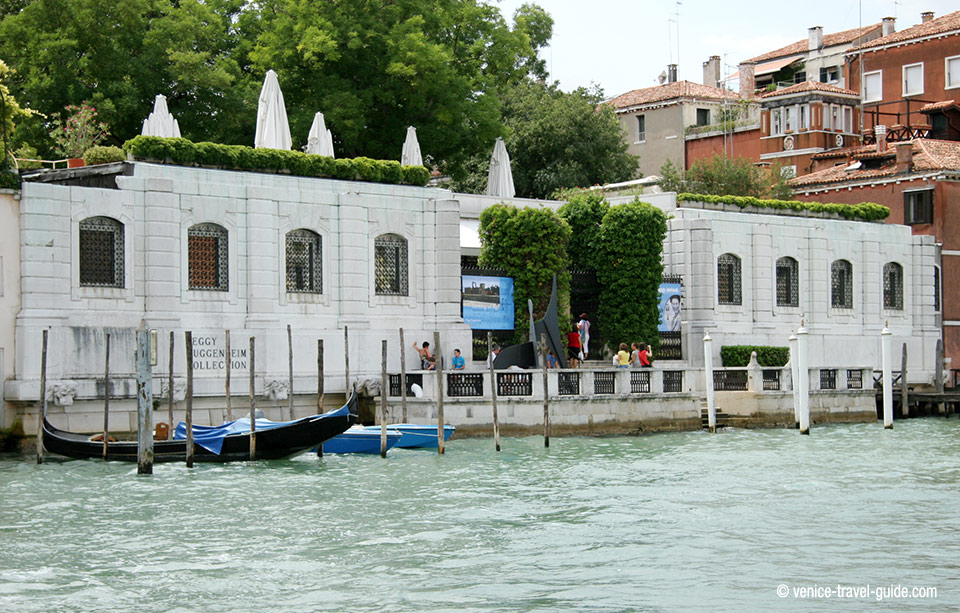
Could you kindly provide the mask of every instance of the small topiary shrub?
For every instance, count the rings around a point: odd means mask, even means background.
[[[423,166],[408,165],[402,167],[403,178],[402,183],[410,185],[421,186],[426,185],[430,178],[430,170]]]
[[[92,165],[118,162],[126,160],[126,155],[124,151],[118,147],[114,146],[95,146],[90,148],[84,153],[83,158],[85,165]]]
[[[758,363],[765,367],[783,367],[789,360],[789,347],[763,346],[737,345],[735,346],[722,346],[720,352],[723,367],[744,367],[748,366],[752,352],[756,351]]]

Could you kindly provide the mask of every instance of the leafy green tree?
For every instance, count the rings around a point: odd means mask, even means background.
[[[514,343],[528,342],[529,319],[527,299],[533,300],[535,318],[542,317],[548,305],[554,274],[558,281],[558,312],[569,313],[570,274],[568,268],[567,248],[570,238],[570,226],[551,209],[518,208],[504,204],[496,204],[481,212],[479,233],[481,241],[480,265],[504,269],[514,281],[515,323]]]
[[[9,80],[14,71],[0,59],[0,170],[13,166],[12,162],[7,158],[12,148],[12,138],[14,134],[17,122],[29,118],[36,114],[33,110],[21,107],[4,82]]]
[[[560,188],[582,187],[631,179],[637,172],[637,159],[628,153],[622,130],[611,107],[602,104],[602,90],[580,88],[570,93],[562,92],[557,85],[525,80],[506,89],[503,98],[503,120],[506,132],[505,141],[509,155],[517,196],[543,199]],[[485,187],[492,140],[474,158],[472,174],[457,184],[457,188],[470,192],[482,192]]]
[[[623,342],[646,342],[656,349],[659,345],[659,286],[662,280],[663,268],[661,260],[662,247],[667,231],[666,216],[660,209],[636,199],[630,203],[611,206],[603,218],[598,238],[600,255],[597,276],[602,289],[598,312],[598,325],[604,332],[604,337],[613,345]]]
[[[713,195],[747,196],[761,198],[785,199],[791,195],[791,189],[787,182],[790,177],[784,175],[780,166],[760,167],[750,160],[742,157],[731,158],[716,153],[716,155],[694,161],[689,170],[684,173],[668,160],[660,169],[661,180],[659,185],[666,191],[686,192]]]
[[[569,246],[569,255],[571,266],[574,270],[596,271],[598,267],[599,239],[602,221],[610,206],[601,192],[582,190],[572,190],[559,195],[568,201],[558,209],[558,215],[567,222],[571,229],[571,236]]]

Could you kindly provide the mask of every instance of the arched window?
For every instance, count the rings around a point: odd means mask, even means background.
[[[408,295],[408,273],[407,240],[397,234],[386,234],[375,238],[375,293],[379,295]]]
[[[786,307],[799,307],[799,268],[797,260],[791,257],[782,257],[777,260],[776,265],[777,306]]]
[[[84,286],[124,288],[124,227],[122,223],[112,218],[99,216],[85,219],[79,222],[79,285]]]
[[[322,266],[321,237],[315,232],[304,229],[297,229],[286,234],[286,287],[288,292],[313,293],[322,293]]]
[[[883,306],[885,309],[898,310],[903,310],[903,270],[900,264],[893,262],[887,262],[883,268]]]
[[[228,291],[228,233],[223,227],[212,223],[203,223],[192,226],[188,231],[188,267],[189,289],[223,291]]]
[[[831,268],[831,307],[853,309],[853,287],[852,266],[850,262],[845,260],[837,260],[832,263]]]
[[[718,259],[717,267],[718,275],[718,303],[722,305],[742,305],[741,288],[741,262],[739,257],[729,253],[721,255]]]

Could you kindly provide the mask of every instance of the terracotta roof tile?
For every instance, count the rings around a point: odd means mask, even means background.
[[[850,49],[867,49],[929,36],[954,31],[960,32],[960,10],[929,21],[870,41],[860,46]]]
[[[824,35],[823,38],[823,47],[828,47],[852,42],[863,35],[871,34],[874,30],[881,28],[882,24],[879,23],[862,27]],[[801,40],[781,48],[755,57],[748,60],[750,62],[762,62],[773,59],[807,52],[809,47],[809,38],[805,38]]]
[[[633,90],[610,99],[607,103],[611,105],[616,109],[620,109],[645,104],[683,98],[691,98],[717,100],[738,100],[740,95],[731,91],[691,82],[684,80],[657,86]]]
[[[848,182],[856,182],[898,175],[894,158],[896,143],[889,143],[887,152],[876,154],[864,152],[854,153],[853,157],[860,159],[890,159],[881,168],[867,169],[863,168],[847,171],[847,165],[840,165],[825,169],[790,180],[790,185],[796,188],[813,187],[825,184]],[[911,141],[913,153],[913,173],[943,170],[960,171],[960,142],[928,139],[915,139]]]
[[[809,91],[818,91],[826,93],[830,93],[859,96],[857,92],[817,81],[805,81],[782,89],[763,94],[760,98],[771,98]]]
[[[949,108],[953,106],[959,106],[956,100],[945,100],[940,102],[932,103],[928,104],[921,108],[919,112],[924,113],[940,110],[944,110]]]

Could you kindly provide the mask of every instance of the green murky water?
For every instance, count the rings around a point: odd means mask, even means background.
[[[817,427],[808,438],[790,430],[727,430],[714,435],[698,432],[610,438],[553,438],[547,450],[539,438],[504,439],[498,455],[489,439],[451,440],[443,458],[430,451],[392,450],[386,460],[373,456],[304,456],[288,461],[222,465],[156,465],[154,476],[136,476],[136,466],[92,461],[51,461],[37,467],[30,457],[0,457],[0,611],[361,611],[776,610],[953,609],[960,607],[960,421],[919,419],[901,422],[890,432],[876,424]],[[823,587],[871,589],[866,597],[825,597]],[[935,587],[936,598],[903,597],[903,588]],[[819,598],[805,598],[793,588],[819,589]],[[792,590],[785,599],[776,594],[780,584]]]

